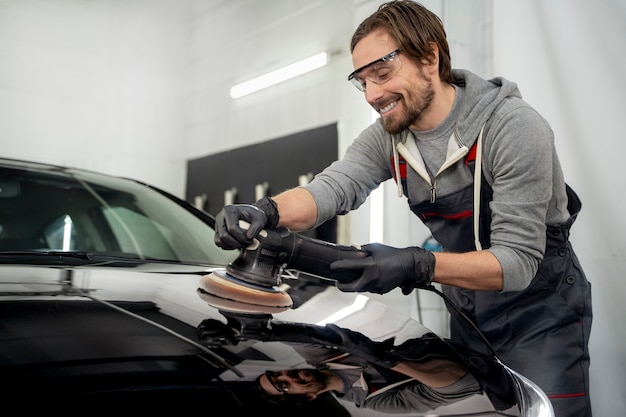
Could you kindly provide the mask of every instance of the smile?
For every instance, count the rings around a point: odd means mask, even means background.
[[[388,112],[394,108],[395,108],[398,103],[398,101],[394,101],[388,105],[379,109],[379,112],[382,114]]]

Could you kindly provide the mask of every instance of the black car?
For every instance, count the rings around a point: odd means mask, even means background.
[[[236,298],[213,293],[212,277],[228,275],[228,266],[241,257],[240,251],[224,251],[214,244],[214,217],[185,201],[142,182],[72,168],[0,158],[0,371],[5,408],[11,404],[24,410],[58,411],[71,415],[92,412],[148,411],[164,414],[176,409],[189,409],[210,415],[294,415],[361,416],[412,415],[551,416],[553,411],[545,394],[533,383],[502,364],[486,342],[480,351],[470,350],[432,332],[423,325],[362,294],[341,293],[330,278],[280,266],[277,285],[259,289],[288,295],[289,305],[252,307]],[[317,395],[298,395],[300,388],[319,380],[323,387]]]

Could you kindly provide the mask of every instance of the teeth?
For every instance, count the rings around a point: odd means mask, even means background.
[[[397,104],[397,101],[393,102],[387,106],[380,109],[380,112],[383,113],[387,112],[394,108]]]

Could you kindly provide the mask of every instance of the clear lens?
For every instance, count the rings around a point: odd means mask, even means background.
[[[365,86],[364,82],[362,82],[360,78],[354,77],[350,79],[351,82],[359,91],[364,92],[365,90]]]
[[[282,395],[284,395],[288,393],[289,384],[283,381],[279,381],[275,379],[275,377],[277,373],[269,370],[265,372],[266,377],[272,386]]]

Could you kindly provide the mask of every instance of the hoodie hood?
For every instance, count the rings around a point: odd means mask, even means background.
[[[502,77],[497,77],[486,81],[470,71],[453,69],[452,73],[454,78],[453,84],[466,89],[464,99],[461,105],[457,124],[457,128],[460,133],[462,140],[467,146],[471,146],[476,140],[480,131],[494,111],[504,100],[510,97],[522,98],[521,94],[516,83],[510,81]]]

